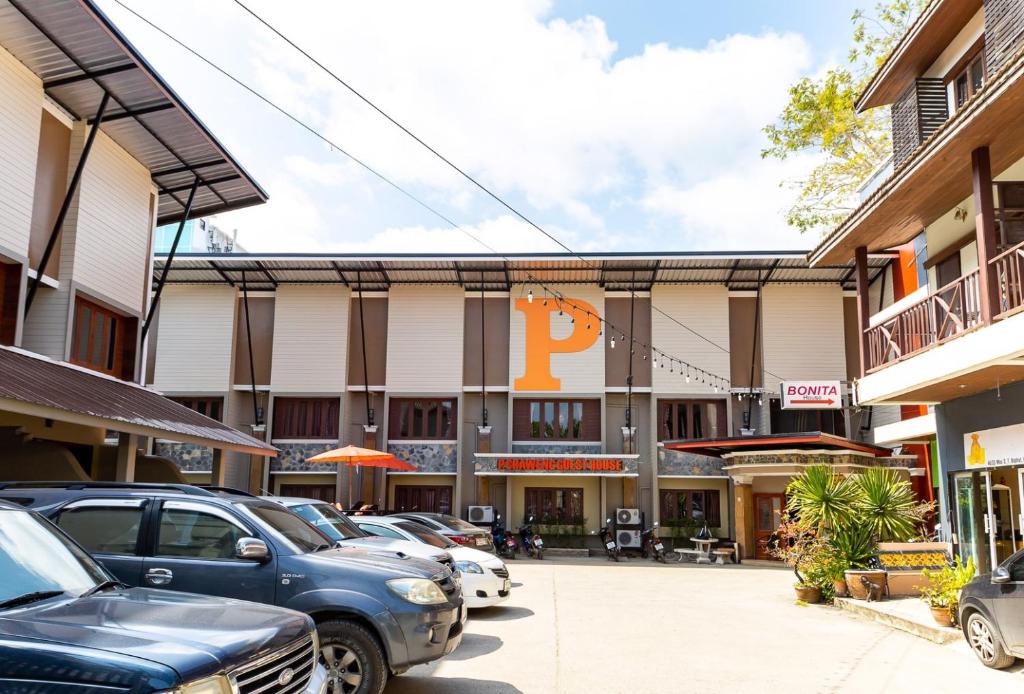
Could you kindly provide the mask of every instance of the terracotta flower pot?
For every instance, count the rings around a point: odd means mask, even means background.
[[[843,597],[847,595],[848,588],[845,579],[841,579],[833,581],[835,596],[838,597]]]
[[[954,624],[953,613],[950,607],[936,607],[932,606],[930,608],[933,618],[938,625],[944,627],[952,627]]]
[[[812,604],[821,602],[821,589],[818,587],[805,584],[798,584],[794,586],[797,599]]]
[[[880,599],[884,598],[886,593],[886,572],[883,570],[847,570],[845,573],[845,581],[847,585],[847,591],[851,597],[862,600],[867,600],[868,596],[867,591],[860,578],[865,577],[872,583],[881,589],[881,594]]]

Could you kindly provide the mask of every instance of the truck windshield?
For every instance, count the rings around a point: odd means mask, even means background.
[[[37,595],[68,593],[76,597],[110,578],[89,556],[48,522],[26,511],[0,510],[0,581],[0,604]],[[18,604],[26,604],[28,600],[20,600]]]
[[[242,511],[259,522],[280,541],[297,553],[309,553],[332,547],[335,541],[283,506],[271,502],[247,501],[236,504]]]
[[[290,510],[312,524],[324,533],[338,541],[365,537],[369,535],[363,531],[342,513],[329,504],[323,503],[311,503],[289,506]]]

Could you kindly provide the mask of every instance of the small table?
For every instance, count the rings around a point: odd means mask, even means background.
[[[702,563],[710,564],[711,562],[710,553],[712,545],[718,542],[717,538],[702,539],[696,538],[689,538],[700,552],[700,553],[697,557],[697,563],[701,564]]]

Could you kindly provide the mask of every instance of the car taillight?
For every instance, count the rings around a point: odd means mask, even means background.
[[[469,544],[471,540],[468,536],[460,535],[456,535],[452,536],[449,536],[449,539],[459,544]]]

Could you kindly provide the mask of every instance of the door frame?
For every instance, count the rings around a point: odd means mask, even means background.
[[[767,553],[767,543],[765,543],[765,547],[763,551],[761,539],[764,536],[770,538],[774,531],[768,532],[760,530],[758,526],[758,503],[761,498],[771,499],[776,498],[780,499],[780,505],[779,518],[780,522],[784,519],[786,511],[786,497],[785,493],[752,493],[752,506],[754,545],[754,553],[755,559],[764,560],[775,560]]]

